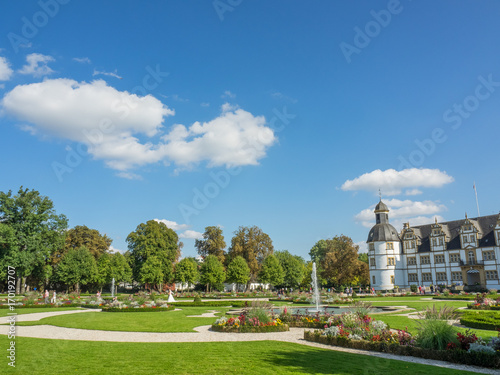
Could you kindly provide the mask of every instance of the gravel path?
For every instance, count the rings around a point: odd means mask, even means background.
[[[189,342],[236,342],[269,340],[295,343],[335,351],[367,355],[374,357],[383,358],[430,365],[457,370],[465,370],[478,373],[499,375],[499,370],[488,369],[471,366],[459,365],[441,361],[429,360],[413,357],[398,356],[390,354],[337,347],[310,342],[303,340],[304,328],[292,328],[287,332],[263,333],[226,333],[210,331],[210,326],[202,326],[195,328],[195,332],[171,333],[141,332],[106,331],[67,328],[48,325],[41,325],[37,326],[16,326],[16,335],[23,337],[66,340],[114,342],[172,342],[176,343]],[[46,317],[91,311],[95,312],[101,310],[86,310],[81,310],[54,312],[28,314],[15,316],[17,321],[35,321]],[[0,326],[0,334],[6,335],[10,325]],[[9,317],[1,317],[0,322],[4,324],[8,322]]]

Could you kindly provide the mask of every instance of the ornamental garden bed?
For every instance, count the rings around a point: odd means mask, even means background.
[[[473,328],[489,330],[500,330],[500,311],[467,311],[462,314],[460,318],[460,323],[465,326]]]
[[[32,304],[18,304],[10,305],[6,304],[0,305],[0,309],[7,309],[11,306],[12,306],[16,309],[29,308],[58,308],[79,307],[86,307],[80,303],[76,303],[69,301],[65,301],[65,302],[54,304],[44,304],[40,303]]]

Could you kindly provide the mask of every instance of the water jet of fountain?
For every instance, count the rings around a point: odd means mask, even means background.
[[[313,294],[312,298],[314,303],[315,303],[316,309],[310,312],[319,312],[320,296],[318,286],[317,276],[316,263],[314,262],[313,261],[311,279],[312,279],[311,283],[313,291]]]
[[[113,278],[112,277],[111,293],[111,297],[114,298],[115,284],[115,279]]]

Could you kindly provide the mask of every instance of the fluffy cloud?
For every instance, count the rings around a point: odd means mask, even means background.
[[[93,76],[102,75],[114,77],[119,79],[123,79],[122,77],[117,74],[117,70],[113,71],[115,72],[110,72],[94,70],[93,74],[92,74]]]
[[[422,169],[412,168],[399,171],[393,169],[389,169],[384,171],[380,170],[376,170],[362,175],[352,180],[346,180],[340,188],[345,191],[356,191],[361,190],[377,192],[380,187],[383,195],[388,196],[401,194],[402,189],[412,189],[408,195],[414,195],[421,192],[415,188],[422,187],[432,187],[437,188],[454,181],[453,177],[449,176],[448,174],[437,169]]]
[[[200,239],[203,237],[203,233],[191,230],[186,230],[186,231],[180,234],[179,235],[180,238],[191,239]]]
[[[0,57],[0,81],[5,81],[9,80],[13,73],[13,71],[10,67],[10,65],[8,61],[5,57]]]
[[[36,53],[33,53],[26,56],[27,64],[22,67],[19,71],[19,73],[24,74],[28,74],[32,75],[36,77],[40,77],[46,75],[48,75],[54,72],[48,65],[49,62],[56,61],[53,57]]]
[[[93,158],[103,160],[108,167],[124,172],[132,168],[161,161],[167,164],[174,163],[183,168],[187,168],[194,164],[205,162],[211,167],[224,165],[229,166],[256,165],[266,154],[267,148],[274,144],[276,140],[273,130],[265,126],[266,122],[263,116],[255,116],[248,112],[228,104],[223,104],[220,116],[208,122],[196,122],[189,127],[179,124],[175,125],[155,143],[151,138],[162,134],[164,117],[174,115],[173,111],[151,95],[142,97],[115,89],[102,80],[97,80],[90,83],[76,81],[68,79],[52,79],[37,83],[17,86],[5,95],[1,103],[4,112],[29,125],[33,129],[44,135],[54,136],[85,144]],[[120,177],[136,179],[136,175],[123,173]]]
[[[91,63],[91,61],[88,57],[78,58],[74,57],[76,58],[73,58],[73,60],[80,63],[89,64]]]
[[[221,96],[221,98],[228,98],[232,99],[236,97],[236,95],[230,91],[228,90],[226,90]]]
[[[189,228],[189,225],[185,224],[179,224],[174,221],[172,221],[164,219],[153,219],[156,221],[164,224],[169,228],[175,231],[182,230]]]
[[[402,223],[409,221],[411,225],[418,225],[430,223],[437,217],[438,221],[442,221],[445,219],[437,213],[439,213],[447,210],[446,206],[437,202],[426,200],[428,201],[416,201],[408,200],[391,199],[383,201],[390,208],[389,216],[391,224],[395,226],[398,230],[402,227]],[[370,206],[372,207],[363,210],[355,216],[355,221],[370,229],[375,223],[375,216],[374,212],[375,205]]]

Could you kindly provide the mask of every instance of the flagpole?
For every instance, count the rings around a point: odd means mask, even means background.
[[[478,217],[480,217],[479,205],[478,202],[477,191],[475,183],[475,182],[474,180],[474,184],[473,186],[475,193],[476,202],[478,214]]]

